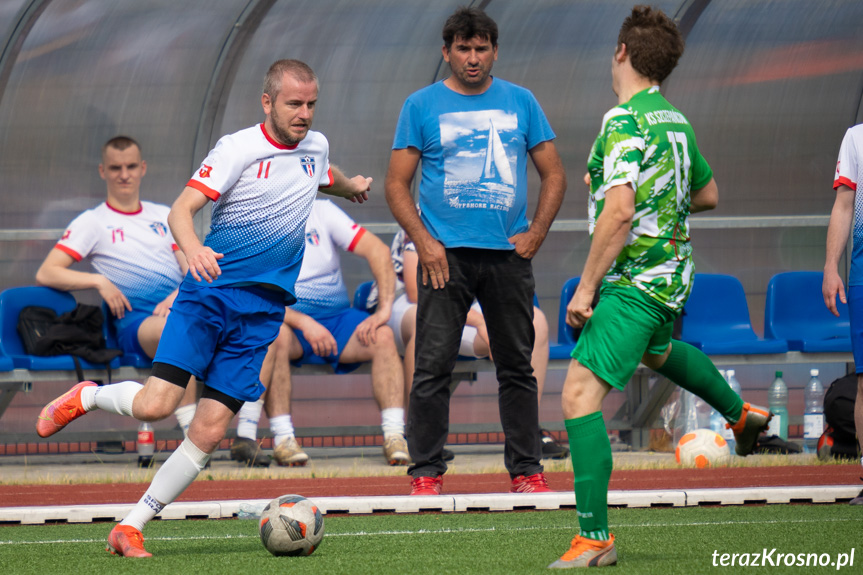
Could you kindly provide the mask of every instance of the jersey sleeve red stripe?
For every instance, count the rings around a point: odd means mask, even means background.
[[[360,226],[356,234],[348,247],[347,251],[352,252],[361,238],[365,233],[366,229]]]
[[[213,201],[217,201],[221,194],[217,191],[212,189],[198,181],[194,179],[190,179],[186,186],[196,189],[201,192],[206,196]]]
[[[58,243],[54,247],[67,254],[77,261],[79,262],[82,260],[82,256],[75,251],[68,247]]]
[[[854,191],[856,191],[857,184],[844,176],[840,176],[835,180],[833,185],[833,189],[837,189],[840,185],[844,185],[850,188]]]
[[[329,168],[327,173],[328,179],[328,183],[325,185],[320,185],[319,188],[328,188],[334,185],[334,178],[333,173],[331,168]]]

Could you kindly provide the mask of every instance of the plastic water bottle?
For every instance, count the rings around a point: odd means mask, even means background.
[[[805,401],[804,422],[804,449],[806,453],[815,453],[817,450],[817,443],[824,430],[824,415],[823,411],[824,389],[819,379],[819,369],[810,369],[810,379],[805,389],[804,396]]]
[[[735,375],[735,370],[726,370],[726,375],[729,386],[737,395],[741,395],[741,386]],[[728,444],[732,454],[736,453],[735,452],[736,441],[732,430],[723,426],[723,430],[721,434]]]
[[[767,436],[776,435],[782,439],[787,441],[788,435],[788,411],[787,407],[788,399],[788,392],[787,387],[783,380],[781,371],[775,371],[776,376],[768,391],[768,405],[770,410],[774,415],[766,432]]]
[[[253,502],[243,502],[239,505],[238,514],[238,519],[260,519],[263,511],[267,504],[267,502]]]
[[[711,408],[710,417],[710,429],[721,436],[725,437],[725,418],[716,410]],[[726,373],[723,369],[718,371],[727,382]]]
[[[680,394],[681,410],[680,414],[681,422],[681,436],[694,431],[699,428],[697,400],[696,396],[690,392],[685,390],[681,390]]]
[[[138,455],[138,467],[148,467],[151,465],[155,449],[154,431],[152,425],[147,422],[141,422],[138,429],[136,446]]]

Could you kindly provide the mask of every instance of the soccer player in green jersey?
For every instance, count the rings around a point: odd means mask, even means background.
[[[603,400],[612,388],[623,389],[641,362],[706,401],[725,417],[734,431],[738,455],[750,454],[771,416],[768,410],[745,403],[728,385],[708,357],[691,345],[671,339],[673,323],[685,304],[692,285],[693,264],[688,222],[688,214],[716,207],[719,193],[709,165],[699,153],[691,124],[660,94],[659,85],[671,73],[683,52],[684,41],[674,22],[659,10],[637,5],[622,25],[612,63],[612,87],[620,103],[604,116],[600,133],[592,149],[585,178],[590,184],[589,216],[592,245],[577,289],[567,308],[567,324],[584,328],[574,351],[561,396],[570,445],[580,532],[575,536],[568,551],[549,568],[563,568],[614,565],[617,561],[614,537],[608,532],[607,495],[612,466],[612,453],[601,410]],[[591,306],[597,289],[601,297],[595,309]]]

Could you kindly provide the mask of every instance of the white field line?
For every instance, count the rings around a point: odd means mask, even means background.
[[[453,534],[493,532],[518,532],[556,530],[570,530],[577,529],[576,525],[566,526],[520,527],[506,528],[489,527],[485,528],[464,528],[452,529],[380,531],[381,532],[365,531],[345,533],[327,533],[326,538],[339,537],[352,537],[422,535]],[[783,524],[794,523],[798,524],[817,523],[858,522],[860,518],[836,518],[832,519],[765,520],[728,521],[675,522],[671,523],[615,523],[614,528],[648,528],[652,529],[664,527],[688,527]],[[0,545],[82,544],[105,543],[105,538],[97,539],[80,539],[32,541],[22,541],[0,540]],[[234,535],[212,536],[198,536],[178,537],[174,536],[166,537],[147,537],[147,541],[173,541],[222,540],[259,538],[255,535]]]

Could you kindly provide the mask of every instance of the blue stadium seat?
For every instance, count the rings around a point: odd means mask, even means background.
[[[73,310],[77,304],[75,299],[71,294],[45,287],[28,286],[7,289],[0,293],[0,354],[12,359],[15,367],[39,371],[54,370],[75,370],[74,359],[70,355],[50,356],[37,356],[27,355],[17,331],[18,316],[23,308],[29,306],[39,306],[53,309],[58,315]],[[81,359],[81,366],[85,369],[104,369],[103,365],[92,364]],[[114,359],[111,364],[112,369],[120,366],[119,359]]]
[[[558,321],[558,328],[557,343],[550,343],[550,359],[569,359],[571,352],[574,348],[577,340],[574,329],[566,324],[566,308],[574,293],[580,281],[580,277],[573,277],[566,281],[562,287],[559,306]]]
[[[776,274],[769,282],[767,292],[765,310],[765,338],[786,340],[790,350],[806,352],[851,352],[849,307],[837,299],[837,306],[840,316],[836,317],[825,307],[822,292],[823,272],[814,271],[796,271]]]
[[[113,317],[108,305],[104,301],[102,304],[102,310],[104,318],[103,329],[104,336],[106,340],[106,347],[110,349],[121,349],[116,331],[116,327],[111,318]],[[144,369],[152,367],[152,360],[145,355],[124,352],[119,358],[120,365]]]
[[[14,369],[14,364],[13,360],[9,357],[5,356],[0,356],[0,371],[10,371]]]
[[[760,338],[754,333],[751,323],[748,306],[741,282],[733,276],[720,274],[695,274],[693,288],[689,299],[685,306],[682,326],[681,339],[700,349],[709,355],[784,353],[788,351],[787,341],[774,339],[767,340]]]

